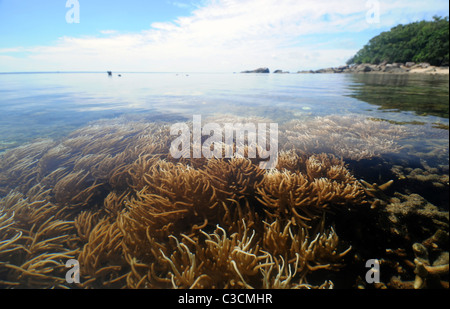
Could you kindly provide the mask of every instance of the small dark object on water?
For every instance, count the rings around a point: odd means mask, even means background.
[[[107,71],[108,75],[108,76],[112,76],[112,72],[111,71]]]
[[[120,74],[118,74],[118,77],[122,77],[122,75]]]

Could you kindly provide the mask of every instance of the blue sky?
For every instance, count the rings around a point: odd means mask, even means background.
[[[0,0],[0,48],[23,46],[30,46],[53,43],[58,38],[64,36],[72,36],[95,35],[106,29],[113,29],[125,32],[138,32],[144,29],[149,29],[152,22],[162,22],[174,20],[179,16],[189,14],[196,6],[196,2],[183,0],[176,1],[156,0],[151,1],[141,0],[79,0],[80,6],[80,24],[67,24],[65,17],[68,10],[66,6],[66,0]]]
[[[66,18],[66,0],[0,0],[0,72],[25,71],[103,71],[109,69],[117,71],[155,71],[174,72],[179,71],[224,72],[237,71],[264,66],[293,71],[341,65],[374,36],[398,24],[431,19],[433,15],[448,16],[448,2],[441,0],[366,0],[175,0],[70,0],[79,3],[80,23],[67,23]],[[377,12],[379,20],[374,22],[367,17],[368,11]]]

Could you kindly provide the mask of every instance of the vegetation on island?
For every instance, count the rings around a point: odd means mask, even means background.
[[[365,63],[378,64],[384,61],[389,63],[426,62],[436,66],[449,66],[449,17],[444,18],[435,16],[432,21],[425,21],[415,22],[405,25],[400,24],[388,31],[384,32],[373,38],[362,49],[357,52],[355,56],[348,60],[346,64],[358,64]]]

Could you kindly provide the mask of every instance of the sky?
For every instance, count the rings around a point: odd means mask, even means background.
[[[236,72],[264,67],[292,72],[338,66],[342,65],[373,37],[397,25],[423,20],[430,20],[435,16],[449,16],[448,0],[215,0],[0,0],[0,72],[78,71],[153,72]]]

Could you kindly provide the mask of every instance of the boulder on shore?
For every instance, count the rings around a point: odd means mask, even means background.
[[[354,69],[354,72],[360,73],[364,73],[373,71],[373,67],[369,64],[359,64],[361,65],[357,65]]]
[[[270,73],[270,70],[267,68],[259,68],[255,70],[245,71],[240,72],[242,73]]]
[[[388,63],[386,66],[383,70],[383,72],[388,73],[405,73],[409,71],[409,69],[404,68],[399,65],[395,64],[389,65]]]
[[[332,68],[323,68],[325,69],[320,69],[315,71],[315,73],[335,73],[334,69]]]

